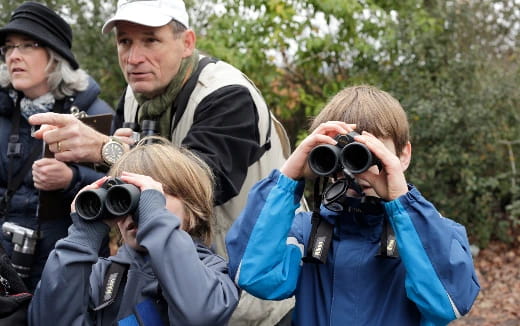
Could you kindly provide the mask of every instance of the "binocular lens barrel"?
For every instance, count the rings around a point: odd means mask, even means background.
[[[345,146],[342,150],[340,160],[344,167],[354,174],[362,173],[372,166],[374,163],[373,156],[369,149],[363,144],[358,142],[354,142]]]
[[[327,176],[337,171],[339,167],[339,160],[340,148],[329,144],[323,144],[325,145],[320,145],[313,149],[309,155],[308,162],[311,169],[314,173],[320,176]]]
[[[81,217],[86,220],[94,220],[100,218],[104,210],[104,204],[106,196],[107,190],[102,188],[92,190],[86,190],[82,192],[77,196],[75,205],[77,214]]]
[[[139,188],[131,184],[123,183],[115,179],[109,179],[101,188],[83,191],[77,196],[75,204],[77,214],[85,220],[94,220],[125,216],[134,213],[138,206],[140,197],[140,192]]]
[[[110,188],[107,194],[106,203],[106,208],[109,213],[115,216],[123,216],[127,215],[131,213],[137,208],[140,194],[140,190],[133,185],[127,184],[122,185],[117,185]]]
[[[157,135],[158,131],[157,132],[158,124],[156,121],[152,120],[143,120],[141,128],[141,138],[143,138],[147,136],[150,136]]]
[[[359,142],[352,142],[347,144],[343,147],[335,146],[328,144],[320,145],[314,148],[310,153],[308,159],[309,166],[314,173],[320,176],[328,176],[345,169],[354,174],[358,174],[364,172],[377,162],[377,160],[370,151],[367,146]]]

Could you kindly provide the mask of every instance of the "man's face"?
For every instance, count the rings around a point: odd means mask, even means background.
[[[193,49],[189,49],[184,41],[184,32],[175,34],[170,24],[159,27],[150,27],[122,21],[116,24],[116,36],[119,64],[126,80],[134,92],[142,94],[148,98],[152,98],[162,93],[178,71],[183,58],[191,55]]]

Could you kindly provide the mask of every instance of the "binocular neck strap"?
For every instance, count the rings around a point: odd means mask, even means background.
[[[115,302],[118,296],[119,290],[125,286],[127,278],[127,272],[129,268],[129,264],[120,263],[113,261],[111,261],[110,265],[107,269],[105,275],[103,283],[103,295],[101,304],[94,308],[90,308],[94,311],[98,311],[103,309],[107,307]]]
[[[303,262],[307,263],[322,264],[326,263],[328,252],[329,251],[333,234],[334,225],[325,220],[320,214],[320,207],[322,194],[320,190],[320,184],[321,178],[319,177],[314,184],[314,205],[311,222],[312,224],[310,235],[307,245],[306,256],[302,258]],[[326,187],[327,179],[326,176],[323,180],[323,189]]]
[[[387,215],[383,219],[383,228],[380,242],[380,246],[379,253],[375,256],[383,258],[398,258],[399,256],[397,247],[397,243],[394,231],[388,220]]]

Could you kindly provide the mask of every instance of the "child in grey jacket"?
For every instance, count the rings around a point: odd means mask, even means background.
[[[164,140],[160,143],[139,145],[124,155],[111,169],[109,175],[120,178],[123,182],[137,186],[141,190],[138,208],[135,214],[121,217],[84,220],[76,211],[73,203],[72,224],[67,237],[59,241],[50,255],[30,307],[29,316],[31,325],[88,325],[220,325],[226,323],[238,303],[239,292],[229,276],[227,262],[208,248],[211,241],[211,218],[213,214],[213,184],[210,170],[206,164],[188,151],[174,148]],[[104,236],[108,234],[111,226],[117,225],[124,243],[115,254],[107,259],[97,257],[98,250]],[[106,183],[106,177],[83,189],[97,189]],[[118,266],[128,266],[118,271],[110,268]],[[116,277],[122,273],[127,277]]]

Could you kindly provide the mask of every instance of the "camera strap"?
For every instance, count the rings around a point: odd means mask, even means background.
[[[21,113],[20,105],[23,94],[18,92],[15,105],[15,109],[11,117],[11,124],[12,128],[10,133],[7,151],[8,165],[8,177],[7,188],[4,194],[0,199],[0,217],[6,217],[8,212],[12,197],[18,189],[27,173],[36,159],[42,155],[41,144],[36,143],[32,146],[30,154],[17,174],[13,177],[15,164],[13,160],[22,158],[23,154],[23,145],[20,141],[20,136],[19,136]],[[53,108],[53,112],[58,113],[63,113],[65,99],[60,100],[56,100]]]
[[[333,235],[334,225],[325,220],[320,213],[321,194],[320,189],[320,182],[321,178],[317,178],[314,184],[314,205],[311,222],[312,227],[307,245],[306,256],[301,259],[304,263],[325,264],[327,261],[327,257],[330,247]],[[325,188],[327,182],[327,178],[323,178],[323,188]]]
[[[23,152],[23,147],[19,137],[19,129],[21,114],[20,108],[21,94],[18,94],[14,112],[11,117],[11,123],[12,127],[9,139],[7,150],[8,165],[7,167],[8,173],[7,188],[4,194],[0,200],[0,216],[6,217],[9,209],[11,198],[20,186],[25,176],[38,156],[42,154],[38,144],[33,145],[29,156],[17,175],[13,177],[14,169],[14,159],[21,159]]]
[[[110,265],[107,269],[105,275],[103,283],[102,294],[102,303],[98,306],[92,309],[94,311],[98,311],[105,308],[113,303],[116,299],[118,295],[120,288],[123,287],[126,281],[127,272],[129,268],[129,264],[119,263],[112,260]]]

